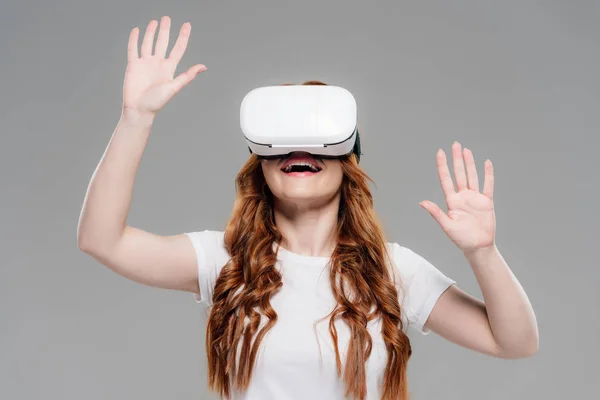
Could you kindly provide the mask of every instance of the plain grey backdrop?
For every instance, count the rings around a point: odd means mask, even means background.
[[[76,225],[87,186],[120,115],[129,29],[168,14],[172,18],[171,47],[183,22],[192,22],[192,36],[178,72],[200,62],[209,68],[168,104],[157,118],[137,177],[129,224],[163,235],[224,227],[230,215],[234,196],[233,178],[248,156],[239,128],[239,107],[242,97],[254,87],[316,79],[348,88],[357,97],[364,153],[361,164],[374,181],[375,204],[389,239],[417,251],[473,295],[481,295],[468,263],[418,202],[427,198],[445,208],[434,161],[438,147],[449,153],[454,139],[473,150],[481,179],[486,157],[494,162],[498,247],[529,295],[538,317],[541,349],[533,358],[515,361],[498,360],[457,347],[435,335],[424,337],[411,331],[414,353],[408,366],[413,399],[548,399],[589,398],[600,392],[600,329],[598,283],[598,134],[600,127],[600,3],[596,1],[197,1],[68,1],[2,1],[0,16],[0,100],[1,144],[0,399],[206,399],[205,311],[190,294],[149,288],[121,278],[77,249]]]

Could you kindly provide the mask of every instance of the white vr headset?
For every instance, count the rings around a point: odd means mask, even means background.
[[[281,157],[296,151],[302,151],[324,158],[337,158],[354,152],[359,160],[361,155],[359,133],[357,127],[357,107],[355,99],[349,91],[341,87],[325,85],[289,85],[260,87],[249,92],[242,101],[240,112],[240,125],[250,151],[260,157],[267,158]]]

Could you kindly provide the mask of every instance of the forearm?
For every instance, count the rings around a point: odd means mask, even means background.
[[[122,114],[121,118],[97,167],[92,176],[85,198],[78,225],[78,244],[84,250],[94,248],[105,248],[114,244],[124,231],[133,193],[134,182],[154,119],[152,116],[141,116],[134,114]]]
[[[535,315],[531,304],[525,292],[496,247],[479,250],[469,254],[465,254],[473,270],[481,289],[486,307],[489,323],[497,344],[506,354],[525,355],[536,353],[538,346],[538,330]]]

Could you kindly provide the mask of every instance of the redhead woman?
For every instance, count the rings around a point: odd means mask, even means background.
[[[455,282],[422,257],[403,245],[387,241],[374,211],[368,177],[359,166],[360,150],[338,158],[325,158],[298,151],[271,159],[251,154],[236,178],[236,196],[230,221],[223,230],[202,230],[163,237],[126,224],[136,173],[157,113],[173,96],[207,68],[199,63],[175,77],[176,68],[186,49],[192,27],[184,23],[171,52],[167,55],[170,19],[165,17],[149,23],[138,51],[139,29],[135,27],[130,33],[121,118],[90,183],[78,226],[78,247],[121,276],[148,286],[190,292],[209,309],[206,346],[210,388],[223,398],[252,400],[325,399],[409,399],[406,371],[412,348],[406,330],[409,326],[424,334],[434,332],[455,344],[490,356],[509,359],[529,357],[538,351],[538,335],[536,319],[529,300],[495,245],[494,178],[492,163],[487,159],[484,165],[484,184],[480,190],[473,153],[456,142],[451,146],[454,186],[445,153],[440,149],[436,155],[439,178],[446,201],[447,212],[428,200],[421,202],[451,241],[461,250],[476,277],[484,297],[482,302],[460,289]],[[310,171],[295,172],[294,166],[303,165]],[[308,81],[306,85],[324,85],[317,81]]]

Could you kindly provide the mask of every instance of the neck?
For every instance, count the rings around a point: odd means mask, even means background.
[[[340,198],[339,194],[327,202],[313,207],[303,207],[296,204],[285,204],[276,200],[274,207],[274,217],[276,226],[283,236],[281,246],[291,252],[301,255],[319,257],[330,257],[337,243],[337,223]]]

